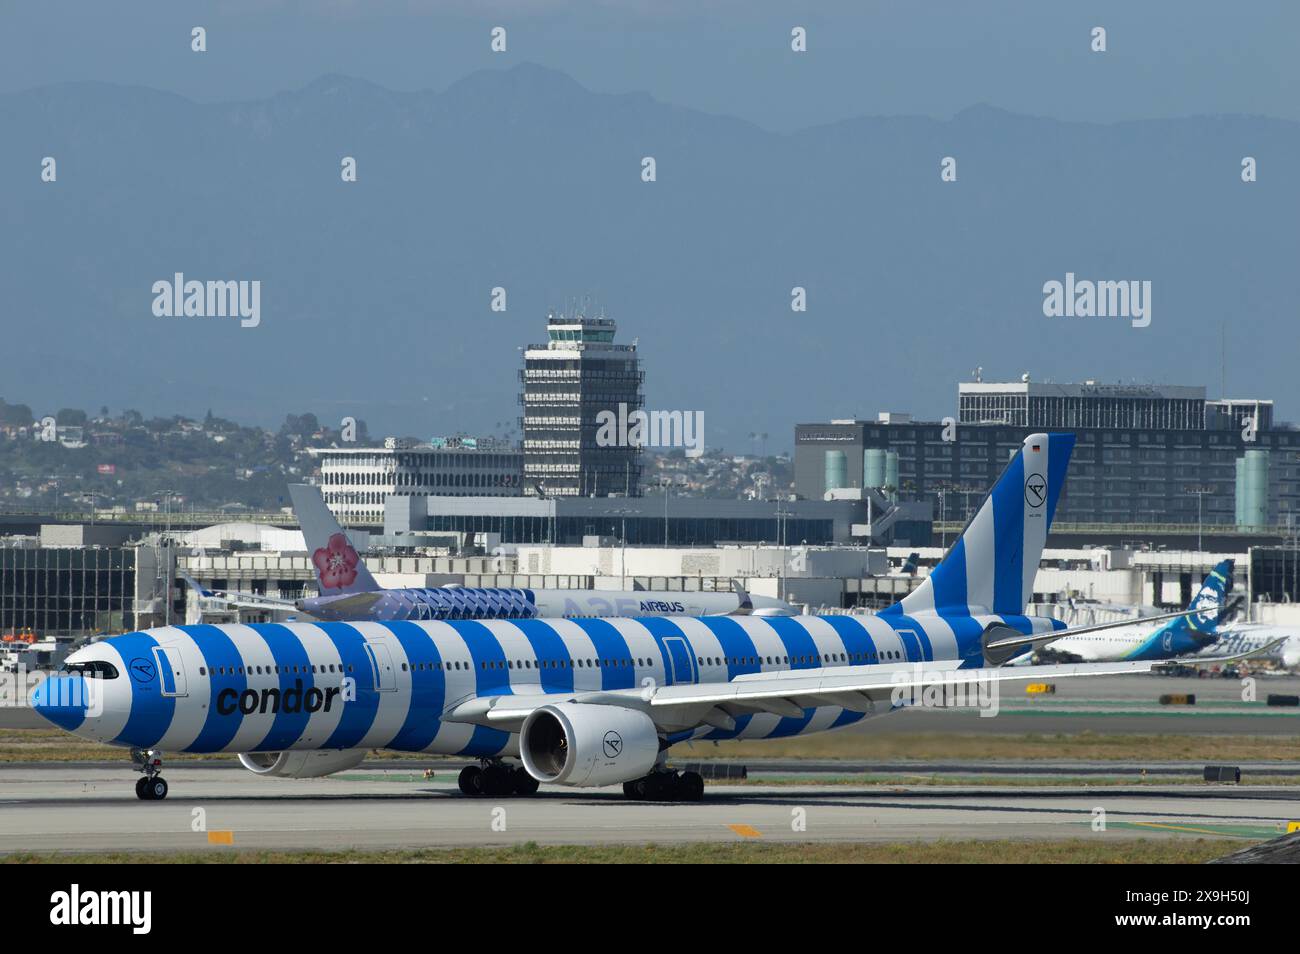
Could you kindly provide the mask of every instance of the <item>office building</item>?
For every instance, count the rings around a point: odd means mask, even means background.
[[[1058,505],[1057,522],[1143,526],[1169,524],[1234,527],[1284,527],[1296,524],[1300,510],[1300,429],[1274,421],[1272,402],[1253,400],[1206,400],[1204,387],[1020,383],[964,383],[959,386],[958,415],[949,421],[919,422],[892,413],[877,420],[843,420],[796,426],[795,489],[798,497],[822,500],[832,485],[855,487],[891,484],[902,499],[932,501],[937,519],[946,522],[967,520],[1026,435],[1036,431],[1070,431],[1078,435],[1068,477]],[[882,466],[881,455],[897,454],[897,464]]]

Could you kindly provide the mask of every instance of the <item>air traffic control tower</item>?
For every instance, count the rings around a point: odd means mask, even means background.
[[[624,441],[597,443],[598,415],[605,410],[623,420],[643,407],[643,376],[635,344],[615,344],[616,323],[610,318],[551,312],[547,318],[548,341],[544,344],[531,344],[525,349],[521,383],[524,494],[549,497],[637,495],[641,476],[641,449]]]

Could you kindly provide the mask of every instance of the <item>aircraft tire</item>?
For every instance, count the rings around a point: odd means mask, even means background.
[[[540,783],[525,770],[521,768],[513,771],[513,790],[515,795],[526,797],[536,794],[539,789]]]
[[[491,765],[482,772],[481,794],[495,798],[508,797],[515,791],[513,770],[499,765]]]
[[[681,801],[701,801],[704,793],[704,780],[701,774],[693,772],[685,772],[678,778],[678,796]]]
[[[462,769],[458,779],[458,785],[461,793],[472,798],[482,795],[483,777],[483,771],[479,766],[471,765]]]

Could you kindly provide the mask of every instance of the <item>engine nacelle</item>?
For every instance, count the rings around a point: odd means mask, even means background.
[[[639,778],[651,772],[660,752],[659,734],[652,720],[644,712],[619,706],[596,704],[559,703],[538,708],[527,717],[520,732],[520,752],[525,768],[538,781],[581,787],[612,785]]]
[[[238,758],[244,767],[258,775],[271,777],[312,778],[325,776],[354,767],[363,761],[367,753],[365,749],[332,750],[323,750],[241,753]]]

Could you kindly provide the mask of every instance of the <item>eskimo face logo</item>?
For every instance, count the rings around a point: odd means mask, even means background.
[[[615,759],[620,755],[623,749],[623,741],[620,734],[614,730],[610,730],[605,735],[603,739],[603,750],[606,757],[610,759]]]
[[[1204,627],[1213,628],[1217,621],[1220,609],[1220,601],[1218,595],[1212,591],[1203,591],[1197,598],[1193,604],[1193,608],[1198,611],[1194,616],[1190,617],[1189,621],[1193,628],[1198,629]]]
[[[146,659],[142,658],[136,658],[130,663],[129,670],[133,679],[138,682],[142,683],[146,683],[151,681],[155,678],[156,672],[154,665]]]
[[[1171,652],[1173,648],[1173,636],[1172,632],[1166,632],[1163,637],[1163,647],[1165,652]]]
[[[1046,480],[1041,474],[1034,473],[1027,478],[1025,484],[1025,499],[1031,508],[1040,508],[1046,501]]]

